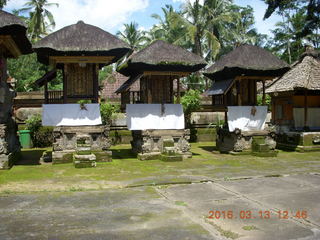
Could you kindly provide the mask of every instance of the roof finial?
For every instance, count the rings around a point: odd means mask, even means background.
[[[80,20],[76,23],[79,24],[84,24],[84,21]]]

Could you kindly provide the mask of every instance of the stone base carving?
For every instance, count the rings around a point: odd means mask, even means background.
[[[0,170],[3,169],[10,169],[14,163],[14,162],[18,160],[20,155],[20,143],[17,136],[16,131],[17,133],[17,127],[14,121],[10,118],[7,123],[8,124],[0,124]]]
[[[95,154],[97,162],[108,162],[112,161],[112,152],[107,150],[110,148],[111,144],[109,137],[110,128],[107,126],[65,126],[61,127],[55,127],[53,131],[54,139],[53,147],[52,160],[53,164],[66,163],[73,163],[73,155],[77,152],[78,146],[78,140],[82,138],[88,139],[85,141],[90,147],[90,153]]]
[[[286,132],[281,132],[277,134],[277,148],[285,150],[292,150],[300,152],[313,151],[320,151],[320,132],[302,132],[288,131],[284,131]]]
[[[219,128],[217,131],[216,145],[218,150],[222,153],[253,153],[254,155],[269,156],[274,156],[278,153],[275,150],[276,146],[275,135],[273,132],[267,131],[250,131],[242,132],[238,130],[234,132],[229,132],[229,129]]]
[[[178,161],[184,158],[188,158],[192,157],[190,150],[189,138],[190,138],[190,129],[182,130],[140,130],[132,131],[133,140],[131,143],[133,152],[137,153],[140,160],[144,160],[161,159],[171,161]],[[178,156],[182,156],[179,158]]]

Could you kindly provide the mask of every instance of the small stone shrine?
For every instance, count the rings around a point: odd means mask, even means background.
[[[132,132],[133,140],[131,144],[133,151],[137,153],[140,160],[159,159],[166,161],[178,161],[192,156],[189,142],[190,134],[190,129],[185,129],[184,122],[184,115],[181,104],[173,104],[175,95],[178,103],[180,102],[180,79],[188,76],[206,66],[206,62],[200,57],[180,47],[158,40],[142,50],[131,55],[126,62],[119,66],[117,72],[130,77],[116,92],[121,94],[122,105],[126,104],[127,122],[128,127]],[[136,104],[129,104],[130,88],[136,81],[140,81],[140,86],[139,99]],[[173,81],[177,79],[177,93],[173,93]]]
[[[14,162],[18,158],[20,150],[20,144],[17,135],[17,127],[15,122],[12,117],[12,109],[13,99],[15,96],[14,90],[10,88],[9,84],[7,83],[7,79],[9,78],[7,70],[7,58],[16,58],[23,54],[27,54],[31,53],[31,44],[27,38],[26,35],[27,28],[25,23],[17,17],[4,11],[0,10],[0,169],[10,169]]]
[[[113,35],[97,27],[79,21],[77,24],[71,25],[49,35],[38,42],[33,46],[40,62],[49,66],[53,69],[36,82],[39,86],[45,86],[45,100],[46,104],[43,105],[43,125],[50,126],[55,126],[54,131],[54,140],[52,158],[54,164],[59,163],[74,162],[76,167],[94,167],[96,161],[111,161],[112,158],[111,151],[108,150],[110,146],[109,133],[109,127],[102,125],[100,112],[99,99],[98,74],[101,67],[108,65],[117,61],[126,55],[130,50],[128,45]],[[57,76],[57,70],[62,70],[63,78],[63,91],[48,91],[48,83]],[[92,102],[91,104],[75,104],[80,100],[88,100]],[[86,149],[82,144],[86,145]]]
[[[268,106],[257,106],[257,82],[262,82],[262,99],[263,105],[265,105],[265,81],[270,80],[282,74],[288,70],[288,65],[266,50],[256,46],[244,44],[238,47],[229,53],[223,56],[215,63],[211,67],[206,70],[204,74],[213,81],[212,87],[207,91],[207,95],[212,96],[213,111],[225,112],[225,120],[224,125],[217,128],[217,135],[216,144],[219,151],[227,153],[248,153],[260,156],[274,156],[278,153],[275,150],[276,145],[275,138],[275,132],[265,124],[267,116]]]
[[[276,130],[277,136],[277,147],[281,149],[294,150],[303,152],[306,151],[320,151],[320,51],[315,51],[312,47],[307,47],[306,51],[297,62],[293,64],[290,70],[282,76],[274,81],[266,90],[267,93],[271,94],[272,102],[272,115],[273,123],[277,126]]]

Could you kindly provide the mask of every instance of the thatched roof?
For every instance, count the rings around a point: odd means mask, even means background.
[[[195,72],[201,69],[206,66],[206,62],[203,58],[188,51],[178,46],[167,43],[161,40],[157,40],[147,47],[140,51],[134,54],[123,64],[117,69],[117,71],[127,76],[133,75],[145,71],[161,71],[184,72]]]
[[[0,35],[11,35],[11,36],[16,44],[20,50],[22,54],[28,54],[32,52],[32,49],[30,41],[28,40],[26,36],[27,26],[20,18],[12,14],[6,12],[2,10],[0,10]]]
[[[308,51],[302,55],[299,61],[293,64],[292,68],[281,77],[275,80],[266,90],[267,93],[292,91],[300,89],[315,90],[320,90],[320,52],[312,51]]]
[[[238,47],[232,51],[222,57],[203,73],[210,78],[216,80],[225,79],[237,76],[245,75],[250,76],[278,76],[288,70],[288,64],[278,58],[268,51],[260,47],[246,44],[245,44]]]
[[[115,56],[114,62],[118,60],[130,51],[130,47],[124,42],[113,35],[95,26],[85,24],[82,20],[77,23],[63,28],[51,34],[34,44],[33,48],[37,52],[39,61],[48,65],[48,57],[53,55],[58,56],[79,56],[83,55],[88,56]]]

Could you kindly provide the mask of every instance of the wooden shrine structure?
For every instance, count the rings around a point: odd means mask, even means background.
[[[129,103],[130,86],[137,81],[140,81],[140,104],[172,104],[174,103],[173,81],[177,79],[177,102],[180,103],[180,79],[188,76],[192,73],[198,71],[207,65],[205,60],[198,56],[178,46],[167,43],[161,40],[157,40],[142,50],[131,55],[126,62],[119,66],[117,71],[124,75],[129,76],[129,79],[115,92],[122,95],[122,105]],[[165,151],[166,141],[173,142],[167,145],[173,147],[175,152],[187,157],[191,156],[189,152],[190,147],[188,142],[190,133],[188,129],[179,130],[169,129],[165,130],[153,129],[144,129],[146,130],[132,131],[133,136],[132,147],[133,151],[139,153],[138,157],[142,160],[148,159],[163,153]]]
[[[261,138],[260,145],[267,144],[273,150],[275,146],[273,139],[267,131],[250,131],[242,132],[238,128],[236,132],[230,133],[228,129],[228,107],[233,106],[252,106],[251,114],[254,115],[257,109],[257,82],[262,82],[262,100],[264,106],[265,104],[265,81],[270,80],[282,74],[288,70],[288,65],[283,61],[279,59],[266,50],[256,46],[244,44],[239,46],[229,53],[221,57],[218,61],[205,71],[204,75],[213,80],[212,87],[207,91],[207,95],[212,96],[212,103],[215,111],[221,111],[225,112],[225,126],[217,131],[217,146],[221,152],[238,152],[251,151],[253,136],[258,136]],[[264,146],[262,148],[268,148]]]
[[[97,27],[79,21],[78,23],[63,28],[49,35],[38,42],[33,47],[40,62],[50,66],[51,70],[36,82],[39,86],[45,86],[45,102],[48,104],[67,104],[76,103],[80,100],[91,100],[92,103],[98,103],[99,99],[98,78],[98,72],[101,67],[108,65],[117,61],[123,57],[130,51],[130,47],[125,43],[111,34]],[[91,159],[95,158],[102,161],[111,161],[111,152],[106,150],[110,147],[109,132],[109,127],[101,125],[99,126],[57,126],[54,130],[53,163],[58,163],[71,162],[75,158],[73,154],[85,145],[91,151],[95,153],[95,157],[87,156]],[[58,69],[62,70],[63,78],[63,91],[60,93],[48,91],[48,83],[56,77]],[[79,166],[85,166],[86,164],[79,163]]]
[[[14,91],[10,89],[7,83],[7,79],[9,78],[7,71],[7,58],[16,58],[23,54],[27,54],[32,53],[31,44],[26,36],[27,26],[21,19],[7,12],[0,10],[0,169],[9,169],[12,165],[17,157],[20,150],[20,145],[16,134],[17,130],[16,124],[12,118],[12,111],[13,99],[15,95]]]
[[[316,150],[320,150],[320,53],[309,46],[297,62],[292,65],[289,71],[269,85],[266,92],[272,95],[272,118],[273,122],[277,127],[277,144],[279,148],[301,151]]]
[[[38,60],[42,63],[50,66],[51,70],[36,82],[40,86],[45,86],[45,103],[74,103],[80,100],[90,100],[94,103],[98,103],[98,93],[99,89],[98,80],[98,72],[102,66],[108,65],[117,61],[130,51],[129,46],[119,39],[111,34],[97,27],[87,24],[80,20],[77,24],[71,25],[53,33],[36,43],[33,47],[37,54]],[[54,91],[51,93],[47,88],[48,83],[56,77],[58,68],[62,70],[63,78],[63,90],[60,94]]]

